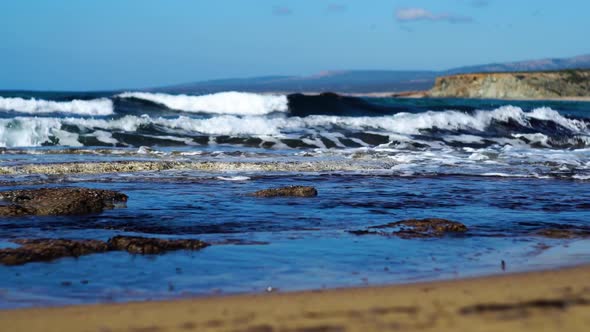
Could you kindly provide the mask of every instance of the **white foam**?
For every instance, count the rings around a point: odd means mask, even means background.
[[[160,93],[132,92],[126,92],[118,95],[118,97],[125,98],[132,98],[150,101],[156,103],[163,105],[171,109],[188,112],[194,112],[220,114],[247,115],[263,115],[275,112],[286,112],[288,109],[288,101],[286,95],[264,95],[251,93],[233,92],[225,92],[200,96],[180,95],[175,95]]]
[[[52,133],[57,140],[58,144],[64,146],[77,147],[81,147],[84,145],[83,144],[79,142],[79,136],[78,134],[58,129],[53,129]]]
[[[546,147],[550,147],[549,141],[549,137],[543,134],[539,133],[536,133],[532,134],[512,134],[513,137],[518,138],[523,138],[527,140],[532,143],[536,143]]]
[[[109,133],[120,131],[131,133],[137,132],[141,127],[153,125],[166,134],[154,133],[159,138],[171,139],[191,144],[190,136],[201,135],[255,136],[264,140],[279,143],[281,138],[299,138],[312,145],[324,148],[324,143],[317,137],[322,136],[335,142],[339,147],[338,139],[342,137],[341,130],[380,134],[389,137],[390,141],[427,144],[433,149],[445,148],[444,140],[466,143],[476,143],[481,139],[475,133],[471,134],[446,135],[438,141],[416,139],[413,135],[424,134],[424,130],[435,128],[447,130],[464,130],[485,132],[494,121],[514,121],[523,126],[534,130],[530,122],[532,118],[551,120],[571,131],[569,140],[574,143],[578,141],[590,143],[590,132],[583,121],[568,119],[549,109],[542,109],[527,113],[516,107],[509,106],[490,111],[477,111],[471,114],[455,111],[414,113],[399,113],[391,116],[373,117],[348,117],[317,115],[305,117],[288,117],[284,115],[261,116],[245,115],[218,115],[207,118],[194,118],[186,116],[180,116],[173,118],[128,115],[117,119],[83,118],[70,117],[59,118],[18,117],[11,119],[0,119],[0,146],[37,146],[54,138],[63,125],[78,127],[82,134],[96,136],[98,140],[110,144],[118,143]],[[552,142],[543,134],[522,133],[514,132],[511,137],[485,137],[501,146],[508,147],[531,148],[523,139],[550,147]],[[77,145],[75,137],[63,138],[70,145]],[[356,138],[350,138],[361,145],[367,145]],[[388,143],[383,148],[392,147]],[[66,144],[61,139],[59,144]],[[404,148],[401,144],[396,148]]]
[[[90,100],[76,100],[60,102],[56,101],[49,101],[41,99],[5,98],[0,96],[0,110],[11,111],[30,114],[37,114],[58,113],[97,116],[111,115],[114,111],[113,102],[109,99],[105,98]]]
[[[579,120],[572,119],[568,119],[562,116],[556,111],[550,108],[544,107],[535,109],[526,115],[530,118],[533,118],[541,120],[547,120],[555,122],[564,127],[570,130],[575,131],[579,131],[587,129],[587,125],[583,122]]]
[[[39,146],[44,143],[50,142],[57,132],[61,127],[61,120],[54,118],[22,118],[18,117],[13,119],[0,119],[0,147],[22,147]]]
[[[245,176],[240,176],[224,177],[220,176],[216,178],[216,179],[224,181],[233,181],[237,182],[246,181],[250,180],[252,178]]]
[[[321,127],[332,128],[337,126],[349,129],[366,131],[373,130],[390,133],[412,135],[420,134],[421,130],[437,128],[448,130],[474,130],[484,132],[494,121],[503,122],[514,121],[525,127],[531,127],[529,119],[550,120],[572,131],[588,134],[588,126],[584,122],[565,118],[555,111],[547,108],[536,109],[529,113],[525,112],[520,107],[505,106],[491,111],[477,111],[472,114],[456,111],[448,111],[438,112],[430,111],[422,113],[398,113],[392,116],[376,117],[349,117],[327,116],[310,116],[301,119],[307,127]]]
[[[118,143],[116,139],[112,137],[112,133],[102,130],[97,130],[92,133],[93,137],[94,135],[98,141],[109,144],[113,144],[114,145]]]

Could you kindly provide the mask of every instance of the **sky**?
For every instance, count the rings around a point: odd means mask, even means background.
[[[212,79],[274,75],[308,75],[327,70],[375,69],[410,70],[439,70],[460,66],[551,57],[566,57],[590,53],[590,43],[587,35],[590,30],[590,0],[263,0],[1,0],[0,5],[0,89],[63,90],[98,90],[152,87]]]

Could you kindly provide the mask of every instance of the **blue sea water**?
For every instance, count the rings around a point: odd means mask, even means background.
[[[15,246],[10,240],[25,238],[107,239],[118,234],[170,238],[197,238],[213,245],[197,252],[182,251],[145,256],[114,252],[15,266],[0,266],[0,308],[5,308],[139,300],[361,286],[445,279],[566,266],[590,262],[590,242],[586,239],[547,239],[536,234],[544,228],[590,231],[590,205],[590,103],[579,102],[355,98],[332,95],[312,96],[227,93],[205,96],[168,95],[152,93],[89,94],[5,92],[0,96],[0,189],[76,186],[118,190],[130,196],[126,206],[90,216],[0,218],[0,248]],[[208,169],[172,169],[163,171],[41,174],[25,171],[27,165],[44,164],[119,162],[123,161],[184,162],[209,162],[219,166]],[[466,233],[439,238],[407,239],[376,235],[357,236],[349,232],[408,218],[445,218],[463,223],[470,229]],[[257,190],[290,185],[314,185],[320,194],[314,198],[258,198],[247,195]],[[231,168],[237,164],[270,165],[266,168]],[[294,170],[285,166],[310,164],[310,168]]]

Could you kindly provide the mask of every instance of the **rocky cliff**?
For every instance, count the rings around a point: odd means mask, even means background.
[[[429,97],[481,98],[500,99],[544,99],[563,98],[590,97],[590,70],[568,70],[564,71],[544,72],[485,73],[461,74],[437,78],[434,88],[428,93]]]

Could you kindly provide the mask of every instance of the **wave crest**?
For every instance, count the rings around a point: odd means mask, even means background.
[[[102,116],[114,114],[114,108],[113,103],[110,99],[104,98],[89,100],[74,100],[61,102],[38,99],[8,98],[0,97],[0,110],[11,111],[20,113],[35,114],[58,113],[83,115],[92,116]]]
[[[288,100],[286,95],[264,95],[251,93],[233,92],[225,92],[199,96],[181,95],[175,95],[160,93],[132,92],[126,92],[116,96],[122,98],[131,98],[148,101],[166,106],[167,108],[180,111],[200,113],[226,114],[239,115],[263,115],[275,112],[284,112],[288,111]]]
[[[38,146],[44,144],[75,145],[81,142],[90,145],[92,141],[78,141],[73,135],[78,135],[82,138],[94,137],[100,142],[108,144],[125,144],[137,145],[139,141],[131,137],[172,137],[182,141],[191,141],[196,137],[208,136],[212,137],[223,136],[259,138],[275,140],[288,139],[302,140],[308,146],[324,147],[329,146],[344,147],[352,141],[357,145],[370,146],[399,142],[417,143],[421,145],[443,144],[457,146],[523,144],[535,147],[564,148],[580,148],[590,146],[590,132],[587,121],[567,118],[549,108],[539,108],[527,113],[518,107],[506,106],[490,111],[477,111],[470,113],[455,111],[412,113],[398,113],[391,116],[369,117],[358,117],[314,115],[304,117],[243,115],[216,115],[204,118],[197,118],[184,115],[173,117],[159,117],[128,115],[112,119],[67,117],[57,118],[18,117],[11,119],[0,119],[0,146],[8,147],[27,146]],[[72,135],[64,136],[66,131]],[[150,145],[147,141],[141,145]],[[54,138],[59,138],[58,144]]]

